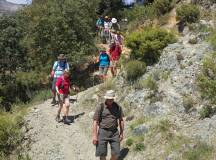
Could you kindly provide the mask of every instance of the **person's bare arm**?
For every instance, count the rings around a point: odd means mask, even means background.
[[[95,119],[93,122],[93,144],[96,145],[97,145],[98,141],[98,123]]]
[[[120,134],[120,141],[122,141],[124,137],[124,122],[123,118],[120,118],[119,120]]]

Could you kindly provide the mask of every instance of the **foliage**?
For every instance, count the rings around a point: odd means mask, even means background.
[[[189,160],[198,160],[211,159],[213,151],[213,148],[205,143],[203,143],[199,142],[194,148],[191,148],[187,151],[183,153],[183,158]]]
[[[123,1],[121,0],[100,0],[99,5],[99,7],[97,9],[97,14],[102,15],[108,15],[112,17],[119,17],[120,15],[121,8],[122,10],[124,6],[123,5]]]
[[[16,147],[18,146],[22,139],[22,134],[20,130],[21,129],[22,121],[22,115],[20,114],[16,114],[16,115],[8,113],[0,113],[1,117],[0,115],[0,155],[6,156],[7,155],[12,152],[15,148]]]
[[[126,72],[126,76],[127,80],[132,81],[133,81],[140,77],[144,74],[146,70],[146,66],[145,63],[144,63],[140,61],[135,60],[128,62],[128,63],[125,68]]]
[[[146,122],[147,120],[147,118],[143,117],[141,118],[140,118],[136,120],[130,125],[130,129],[132,130],[139,125],[140,125]]]
[[[210,35],[209,40],[214,49],[216,49],[216,31],[215,30],[211,33],[211,37]]]
[[[169,12],[174,6],[175,5],[174,0],[155,0],[153,4],[155,8],[157,15],[159,16]]]
[[[211,103],[215,104],[216,102],[216,91],[215,93],[216,87],[216,63],[215,65],[216,57],[216,52],[212,53],[211,54],[204,58],[202,68],[201,67],[201,72],[198,76],[197,80],[198,86],[202,96],[202,98],[209,100]]]
[[[126,145],[128,146],[132,146],[134,142],[135,141],[131,138],[128,138],[126,141]]]
[[[177,19],[184,22],[193,23],[198,21],[200,17],[200,11],[197,5],[189,4],[182,4],[181,6],[177,7],[176,11],[177,15]]]
[[[211,106],[208,105],[204,107],[199,111],[200,117],[200,119],[209,118],[211,117],[214,112],[215,112]]]
[[[135,89],[144,89],[142,88],[148,89],[153,91],[157,91],[158,87],[157,83],[156,82],[150,74],[146,79],[137,80],[139,81],[137,82],[135,87],[137,88]]]
[[[186,96],[183,96],[183,105],[185,109],[185,111],[187,114],[192,107],[193,109],[194,104],[194,100],[193,100],[192,96],[188,95],[184,95]]]
[[[130,35],[126,37],[126,44],[128,47],[132,49],[131,58],[132,58],[144,61],[146,64],[151,65],[157,62],[159,59],[162,49],[163,49],[170,43],[176,42],[175,41],[175,37],[173,33],[170,33],[166,31],[159,28],[145,28],[145,29],[131,33]]]
[[[138,152],[143,151],[145,149],[145,145],[142,143],[139,143],[135,144],[134,150]]]

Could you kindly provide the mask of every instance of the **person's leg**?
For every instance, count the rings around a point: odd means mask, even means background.
[[[109,143],[110,143],[111,147],[111,159],[109,160],[118,160],[118,159],[120,155],[120,145],[119,132],[117,129],[115,132],[114,131],[111,139]]]
[[[69,98],[67,95],[65,98],[64,96],[64,105],[63,103],[64,111],[64,115],[63,119],[65,124],[70,124],[72,121],[68,118],[69,114],[69,109],[70,105]]]
[[[108,142],[107,140],[108,136],[106,132],[108,131],[101,129],[99,129],[98,136],[98,144],[96,146],[96,157],[100,157],[100,160],[106,160],[107,152],[107,146]]]
[[[109,66],[105,67],[104,66],[103,73],[103,81],[105,82],[107,78],[107,71],[108,73]]]
[[[52,86],[52,90],[53,98],[51,103],[54,104],[56,104],[56,88],[55,90],[56,84],[56,80],[58,79],[54,78],[53,77]]]
[[[61,111],[63,107],[63,95],[58,95],[59,107],[57,112],[56,121],[59,122],[60,122],[60,117]]]

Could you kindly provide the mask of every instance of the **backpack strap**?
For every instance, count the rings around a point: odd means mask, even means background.
[[[102,120],[102,115],[104,108],[104,103],[101,103],[100,106],[100,110],[99,115],[100,113],[99,118],[99,125]]]

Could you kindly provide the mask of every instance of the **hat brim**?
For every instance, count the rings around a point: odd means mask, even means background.
[[[115,99],[117,97],[114,97],[104,96],[105,99]]]
[[[64,57],[58,57],[59,60],[66,60],[66,58]]]
[[[113,20],[112,23],[117,23],[117,20]]]

